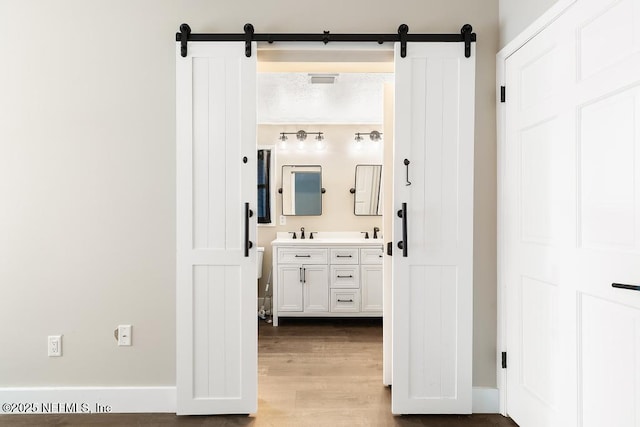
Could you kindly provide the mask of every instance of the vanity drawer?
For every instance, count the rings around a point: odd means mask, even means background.
[[[323,248],[278,248],[278,263],[287,264],[327,264],[327,249]]]
[[[359,265],[331,265],[331,288],[359,288]]]
[[[336,312],[351,313],[360,311],[360,289],[331,289],[331,295],[330,312]]]
[[[361,264],[382,264],[383,260],[383,248],[361,248],[360,250]]]
[[[330,248],[331,254],[330,256],[331,260],[331,264],[359,264],[359,252],[358,248]]]

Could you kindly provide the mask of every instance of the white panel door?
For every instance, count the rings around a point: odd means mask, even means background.
[[[577,417],[582,427],[611,426],[640,427],[640,289],[613,288],[612,284],[640,286],[640,3],[636,0],[588,0],[575,9],[576,84],[574,90],[576,108],[577,208],[576,271],[578,323],[577,327],[578,395]]]
[[[567,124],[572,114],[565,91],[570,82],[573,60],[566,42],[568,38],[562,27],[549,27],[507,60],[507,120],[505,157],[508,171],[503,185],[509,197],[505,204],[507,223],[505,237],[509,249],[504,252],[506,270],[504,279],[507,284],[508,414],[521,426],[572,425],[569,415],[574,412],[561,410],[573,406],[571,384],[575,383],[575,359],[568,357],[575,342],[570,325],[575,323],[575,291],[571,274],[573,268],[571,254],[575,233],[573,225],[575,174],[575,144],[572,129]]]
[[[577,3],[505,61],[507,94],[503,191],[504,195],[505,240],[503,274],[507,305],[507,412],[521,427],[576,426],[640,427],[640,283],[640,5],[634,0],[584,0]],[[617,288],[614,283],[631,286]]]
[[[257,411],[257,398],[256,245],[250,249],[247,241],[256,242],[256,215],[248,217],[247,210],[255,210],[256,196],[256,57],[245,58],[244,42],[189,42],[187,58],[181,58],[178,42],[176,59],[177,151],[177,332],[177,414],[207,414],[252,413]]]
[[[472,385],[472,317],[474,122],[475,45],[470,58],[465,58],[462,43],[414,43],[407,46],[407,57],[401,58],[397,44],[395,53],[394,196],[394,222],[392,342],[393,360],[392,412],[396,414],[426,413],[470,413]],[[404,207],[406,212],[401,219],[396,214]],[[398,249],[397,242],[404,239],[404,249]]]

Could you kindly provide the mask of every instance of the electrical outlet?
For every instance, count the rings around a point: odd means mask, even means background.
[[[48,357],[58,357],[62,356],[62,335],[54,335],[52,336],[48,336]]]
[[[282,225],[286,225],[286,216],[282,215],[280,215],[280,222],[279,220],[281,226]]]
[[[132,332],[132,325],[119,325],[117,330],[118,332],[117,336],[118,342],[118,346],[132,346],[132,340],[131,336]]]

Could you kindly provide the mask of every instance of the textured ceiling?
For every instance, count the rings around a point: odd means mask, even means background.
[[[258,123],[309,123],[334,124],[383,123],[383,83],[393,81],[393,73],[349,73],[339,74],[334,84],[311,84],[308,73],[258,73],[258,94],[257,113]]]

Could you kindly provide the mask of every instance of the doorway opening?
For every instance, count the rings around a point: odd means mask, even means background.
[[[391,215],[385,215],[385,206],[391,211],[393,134],[393,50],[379,49],[363,51],[258,50],[257,108],[258,180],[258,211],[269,210],[267,223],[258,222],[258,248],[264,248],[262,270],[258,272],[259,370],[259,391],[261,395],[273,392],[273,379],[268,380],[263,391],[263,376],[278,375],[292,378],[303,371],[310,376],[324,360],[328,370],[350,370],[347,359],[360,358],[358,370],[360,381],[371,382],[371,371],[376,372],[378,386],[390,384],[390,356],[391,334],[390,323],[382,320],[391,310],[383,305],[390,302],[390,260],[383,256],[384,241],[391,241]],[[321,177],[320,212],[301,216],[289,208],[289,183],[283,186],[283,174],[291,167],[320,166]],[[284,246],[271,243],[294,237],[298,248],[326,250],[327,258],[319,270],[300,264],[279,264],[276,253]],[[275,355],[287,355],[273,346],[303,351],[302,361],[283,357],[280,368],[274,368]],[[288,271],[294,277],[297,294],[289,295],[286,283]],[[326,357],[335,356],[336,352],[344,352],[344,364],[330,364]],[[285,382],[277,392],[291,393],[298,381]],[[333,264],[338,258],[331,259],[332,251],[342,250],[345,264]],[[341,399],[345,402],[358,395],[357,391],[342,390]],[[345,238],[346,243],[335,246],[323,243],[328,238]],[[317,285],[318,292],[301,290],[305,286]],[[375,252],[368,261],[361,256],[371,250]],[[335,401],[335,395],[325,395],[325,401]],[[322,277],[320,284],[309,281],[313,277]],[[321,402],[323,393],[316,391],[315,399]],[[312,385],[300,393],[314,393]],[[377,192],[365,192],[363,187],[376,188]],[[300,140],[299,131],[306,132],[306,139]],[[387,389],[378,387],[380,393],[389,394]],[[380,364],[385,365],[380,379]],[[272,329],[272,320],[280,326]]]

